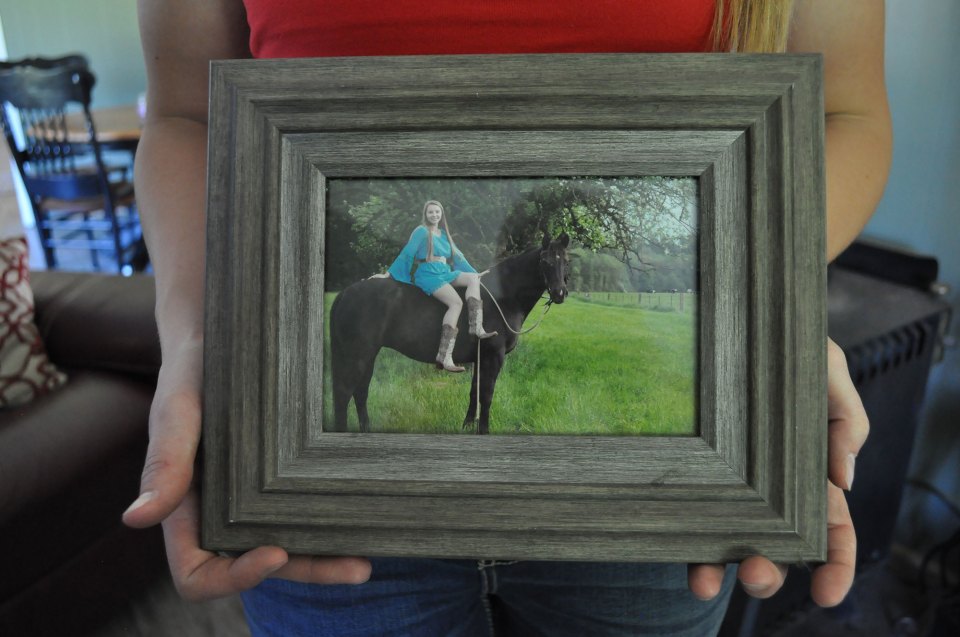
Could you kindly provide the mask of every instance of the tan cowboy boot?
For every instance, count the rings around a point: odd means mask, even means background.
[[[484,331],[483,324],[482,300],[474,298],[467,298],[469,326],[469,332],[481,339],[491,338],[497,335],[498,331],[488,332]]]
[[[443,324],[442,329],[439,349],[436,360],[436,365],[438,369],[443,369],[447,371],[457,373],[466,371],[464,367],[455,365],[452,359],[452,354],[458,332],[457,328],[447,324]]]

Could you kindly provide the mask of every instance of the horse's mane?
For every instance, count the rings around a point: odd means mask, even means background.
[[[499,297],[508,289],[513,288],[515,284],[520,283],[515,279],[515,274],[522,269],[520,265],[527,261],[539,262],[539,254],[542,249],[538,246],[519,253],[508,256],[498,261],[495,265],[491,266],[489,274],[483,277],[482,281],[492,293]]]
[[[535,254],[539,257],[542,248],[538,247],[534,247],[520,253],[510,255],[502,258],[490,268],[491,274],[495,272],[502,274],[506,271],[509,272],[512,268],[529,259]]]

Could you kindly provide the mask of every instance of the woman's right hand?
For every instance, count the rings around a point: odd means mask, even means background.
[[[141,484],[141,495],[122,517],[130,527],[143,528],[162,522],[168,561],[177,591],[187,600],[200,601],[236,593],[254,587],[267,577],[277,577],[303,582],[332,584],[365,582],[370,574],[369,561],[357,558],[290,557],[282,548],[273,546],[258,547],[236,558],[225,557],[203,550],[199,545],[199,497],[193,471],[200,435],[201,418],[202,360],[202,342],[194,341],[168,352],[160,371],[157,388],[150,414],[150,439]]]
[[[154,269],[157,295],[157,321],[163,360],[149,420],[150,439],[141,484],[141,495],[122,518],[131,527],[142,528],[162,522],[168,560],[175,584],[182,596],[191,600],[209,599],[251,588],[268,576],[314,583],[363,582],[369,577],[370,564],[363,559],[291,557],[280,547],[258,547],[236,558],[221,557],[199,547],[199,497],[194,480],[194,468],[201,430],[203,287],[205,228],[204,214],[209,70],[211,60],[249,57],[249,32],[243,3],[232,0],[139,0],[138,7],[141,37],[148,80],[148,108],[137,153],[135,173],[137,202]]]

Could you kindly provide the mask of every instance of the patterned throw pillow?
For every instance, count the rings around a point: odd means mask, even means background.
[[[7,408],[28,403],[36,397],[62,386],[67,380],[66,375],[59,371],[48,358],[38,330],[33,321],[34,314],[33,295],[29,284],[27,250],[27,241],[23,236],[0,241],[0,408]]]

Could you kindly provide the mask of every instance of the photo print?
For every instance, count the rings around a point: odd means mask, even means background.
[[[530,435],[696,435],[697,426],[698,179],[652,176],[646,177],[456,178],[331,179],[327,183],[325,271],[324,432]]]

